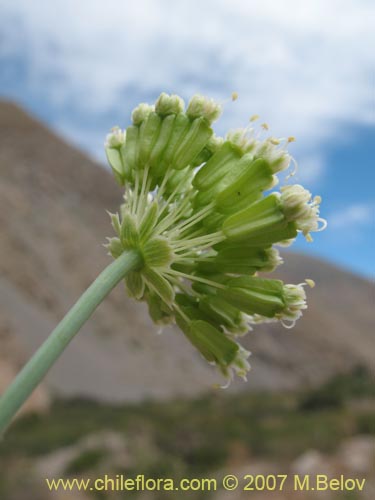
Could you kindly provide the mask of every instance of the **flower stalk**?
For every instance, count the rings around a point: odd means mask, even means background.
[[[34,390],[80,329],[97,307],[109,293],[128,273],[137,269],[142,265],[142,256],[135,250],[130,250],[125,252],[102,272],[84,293],[76,303],[20,372],[13,382],[0,398],[0,434],[5,431],[17,411]]]

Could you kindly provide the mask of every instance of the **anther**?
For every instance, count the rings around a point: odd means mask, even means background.
[[[305,281],[307,285],[311,288],[314,288],[315,287],[315,283],[314,280],[307,278],[306,277]]]
[[[278,145],[280,144],[280,140],[276,138],[272,137],[270,139],[269,137],[269,142],[274,145]]]

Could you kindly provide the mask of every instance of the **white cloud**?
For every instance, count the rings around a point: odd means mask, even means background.
[[[308,185],[309,187],[313,186],[319,182],[323,178],[326,168],[326,164],[322,156],[315,152],[308,155],[302,152],[300,159],[299,157],[298,166],[299,164],[296,174],[293,178],[293,182],[296,182]]]
[[[324,170],[324,164],[316,151],[320,145],[330,141],[344,130],[343,125],[373,121],[370,78],[375,38],[371,21],[375,13],[375,3],[364,0],[317,0],[313,2],[261,0],[199,0],[140,0],[133,2],[118,0],[57,0],[50,2],[39,0],[14,0],[0,7],[0,27],[3,32],[0,54],[28,56],[29,86],[45,92],[45,98],[61,109],[69,106],[83,114],[90,112],[106,113],[118,106],[124,109],[124,123],[128,120],[129,111],[138,101],[140,95],[154,98],[164,89],[180,93],[186,97],[198,91],[224,100],[235,89],[241,97],[237,103],[227,105],[219,132],[230,126],[246,125],[249,115],[259,113],[271,126],[271,132],[276,135],[297,135],[302,158],[310,158],[304,176],[316,182]],[[66,122],[59,128],[69,131]]]
[[[328,217],[330,229],[340,229],[344,227],[358,226],[362,227],[370,224],[374,224],[375,218],[375,206],[371,204],[366,204],[358,203],[356,204],[352,204],[346,207],[339,211],[335,212]]]

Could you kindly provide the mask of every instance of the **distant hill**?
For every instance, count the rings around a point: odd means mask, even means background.
[[[110,173],[53,133],[14,104],[3,101],[0,105],[0,285],[1,328],[18,343],[24,359],[37,347],[88,285],[110,261],[101,245],[112,232],[106,210],[115,211],[121,201],[121,192]],[[123,287],[119,286],[101,306],[50,373],[45,384],[55,393],[62,395],[82,395],[111,401],[138,400],[146,397],[165,398],[175,395],[192,395],[210,388],[218,380],[217,373],[204,363],[178,330],[169,329],[160,336],[149,319],[144,306],[126,298]],[[309,309],[293,330],[285,330],[277,325],[261,326],[248,336],[247,345],[252,351],[252,370],[247,384],[237,383],[234,387],[242,390],[291,388],[304,384],[315,384],[337,372],[344,371],[359,363],[370,367],[375,355],[372,334],[375,330],[371,284],[365,280],[319,260],[296,254],[286,254],[280,273],[288,282],[300,282],[306,277],[314,278],[318,286],[309,293]],[[4,333],[0,337],[0,352],[5,338]],[[20,353],[13,362],[19,366]]]

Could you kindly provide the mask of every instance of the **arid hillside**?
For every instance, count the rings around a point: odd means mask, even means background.
[[[84,290],[110,260],[101,244],[112,232],[106,210],[115,211],[121,200],[121,192],[110,173],[58,137],[15,105],[4,102],[0,104],[0,329],[0,373],[12,374],[24,359],[35,349]],[[144,307],[126,298],[123,288],[119,286],[100,307],[48,376],[45,387],[60,395],[82,395],[110,401],[135,401],[146,397],[167,398],[176,395],[192,395],[206,390],[219,381],[216,373],[202,361],[178,330],[169,329],[159,336]],[[252,370],[248,383],[238,383],[230,390],[241,390],[293,388],[302,384],[314,384],[339,371],[344,371],[357,364],[370,366],[375,356],[372,334],[374,330],[373,297],[370,283],[329,264],[297,254],[287,254],[280,274],[290,282],[300,282],[306,277],[314,278],[318,286],[309,292],[309,309],[293,331],[273,325],[259,328],[248,336],[247,345],[252,352]],[[2,356],[6,348],[10,355]]]

